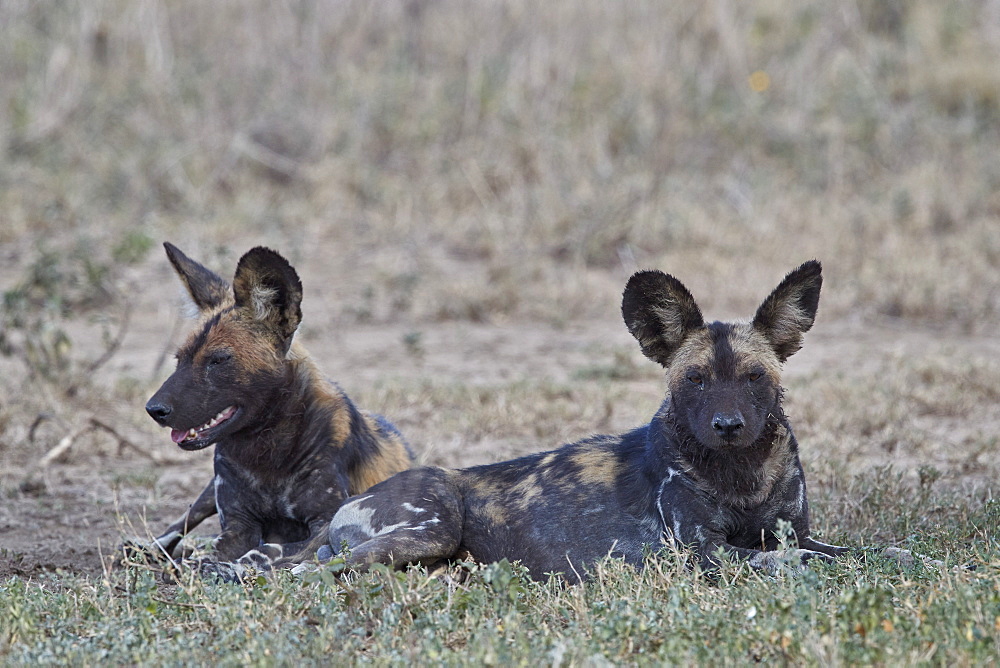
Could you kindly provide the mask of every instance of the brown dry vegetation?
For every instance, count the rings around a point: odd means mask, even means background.
[[[658,267],[684,280],[710,317],[746,316],[787,270],[812,256],[823,260],[826,278],[818,325],[787,369],[789,411],[800,435],[822,530],[858,541],[866,526],[853,477],[893,463],[909,486],[950,484],[984,499],[1000,467],[996,454],[1000,420],[1000,159],[1000,5],[993,1],[683,3],[547,2],[138,2],[63,3],[15,1],[0,4],[0,283],[4,295],[0,339],[0,577],[59,566],[89,574],[100,569],[98,553],[120,538],[117,509],[140,530],[143,515],[156,528],[193,498],[210,472],[210,455],[179,453],[141,409],[169,367],[169,352],[187,325],[179,316],[179,288],[158,245],[168,239],[228,277],[241,253],[258,243],[275,247],[293,261],[305,283],[303,341],[359,404],[392,417],[428,462],[461,465],[514,456],[599,431],[625,429],[648,419],[662,396],[660,376],[629,337],[617,314],[621,287],[635,268]],[[164,462],[153,462],[100,429],[82,433],[62,459],[34,471],[41,456],[93,415]]]

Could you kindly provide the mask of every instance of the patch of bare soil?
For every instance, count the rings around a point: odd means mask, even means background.
[[[141,437],[133,427],[130,435],[169,461],[159,464],[130,450],[121,451],[96,437],[77,445],[67,456],[34,475],[31,484],[23,485],[24,478],[59,435],[30,449],[22,441],[0,457],[5,466],[0,476],[0,580],[60,569],[94,576],[103,570],[103,558],[126,536],[143,536],[160,530],[192,501],[211,476],[211,452],[181,453],[150,421]],[[579,370],[626,353],[643,372],[625,381],[642,395],[643,401],[653,406],[663,388],[654,371],[648,375],[636,345],[617,318],[596,322],[571,322],[562,327],[519,322],[496,324],[452,323],[311,328],[305,336],[307,346],[323,368],[352,395],[381,382],[432,380],[490,386],[518,381],[595,382],[580,379]],[[887,359],[934,358],[968,364],[969,360],[1000,358],[1000,339],[952,336],[888,325],[874,327],[853,322],[819,322],[802,351],[788,362],[786,380],[822,377],[826,372],[855,378],[859,393],[866,391]],[[149,316],[138,321],[112,364],[102,371],[102,382],[112,383],[122,376],[136,377],[152,387],[167,374],[169,362],[150,377],[162,352],[176,344],[180,335],[172,325],[176,309],[148,307]],[[497,459],[496,443],[434,442],[434,458],[466,465]],[[623,404],[609,408],[620,418],[605,425],[577,425],[581,436],[592,430],[628,428],[636,413]],[[866,464],[919,465],[896,453],[878,450],[866,455]],[[984,411],[974,427],[1000,433],[1000,415]],[[142,399],[135,402],[133,425],[143,424]],[[943,421],[942,431],[962,428]],[[808,459],[822,458],[830,453],[810,453]],[[29,424],[33,416],[12,416]],[[558,446],[552,442],[533,449]]]

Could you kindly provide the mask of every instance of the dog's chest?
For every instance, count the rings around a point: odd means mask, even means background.
[[[293,454],[281,466],[268,464],[255,460],[242,462],[240,458],[217,454],[215,461],[216,476],[223,484],[217,490],[217,504],[239,509],[239,513],[264,520],[279,518],[298,520],[311,518],[326,505],[331,516],[346,493],[337,465],[326,448],[310,454]]]
[[[686,544],[700,544],[720,539],[737,547],[760,548],[775,541],[774,534],[780,520],[790,521],[797,529],[807,516],[804,487],[800,470],[793,466],[780,478],[768,487],[768,493],[756,498],[720,491],[714,486],[681,470],[669,468],[660,487],[657,504],[664,529],[667,536]]]
[[[228,465],[216,475],[221,482],[217,487],[217,503],[227,508],[236,509],[242,514],[266,520],[277,518],[293,520],[301,519],[310,498],[328,495],[335,491],[332,487],[328,490],[322,486],[327,477],[313,471],[303,471],[296,475],[274,476],[265,476],[253,470],[238,466]]]
[[[239,508],[241,513],[261,518],[280,518],[293,519],[297,518],[294,481],[287,479],[273,481],[261,478],[248,471],[233,471],[226,475],[219,475],[223,483],[217,496],[217,501],[232,508]]]

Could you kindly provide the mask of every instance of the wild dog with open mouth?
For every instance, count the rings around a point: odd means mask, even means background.
[[[668,396],[650,423],[623,435],[593,437],[561,448],[509,461],[464,469],[416,468],[397,475],[344,504],[330,522],[330,547],[319,551],[323,559],[345,546],[347,568],[362,569],[375,562],[399,567],[414,563],[427,564],[469,553],[479,562],[520,561],[534,578],[562,572],[569,581],[577,581],[590,565],[609,554],[639,566],[645,550],[669,543],[693,548],[704,568],[716,566],[721,553],[748,560],[752,566],[774,571],[784,563],[837,556],[848,549],[825,544],[811,538],[805,480],[795,437],[782,411],[781,364],[801,347],[802,339],[814,322],[822,281],[820,263],[811,260],[790,273],[761,304],[751,322],[706,322],[688,290],[676,278],[654,270],[632,275],[623,294],[623,318],[646,356],[666,368]],[[798,547],[782,551],[775,530],[779,519],[791,523]]]
[[[307,557],[326,541],[329,521],[344,500],[411,466],[412,454],[397,429],[381,416],[360,411],[337,385],[325,379],[302,347],[292,340],[301,320],[302,287],[297,273],[281,255],[264,247],[253,248],[239,260],[232,287],[223,279],[168,243],[164,243],[167,255],[201,314],[201,323],[177,352],[177,368],[146,404],[147,413],[160,425],[171,428],[171,439],[185,450],[200,450],[215,443],[214,478],[186,513],[144,550],[172,557],[184,534],[217,511],[222,531],[213,544],[216,559],[228,562],[249,554],[268,563],[300,552]]]

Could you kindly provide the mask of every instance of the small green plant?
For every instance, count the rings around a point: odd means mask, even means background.
[[[3,293],[0,309],[0,354],[20,359],[27,368],[30,377],[74,387],[73,376],[81,371],[90,373],[106,362],[118,347],[128,323],[128,302],[117,283],[121,268],[140,261],[152,245],[152,240],[141,231],[129,231],[104,257],[85,239],[80,239],[67,250],[58,251],[42,246],[37,251],[34,261],[29,264],[22,279],[12,288]],[[95,359],[87,360],[75,355],[69,322],[89,317],[88,324],[99,328],[105,351]]]

